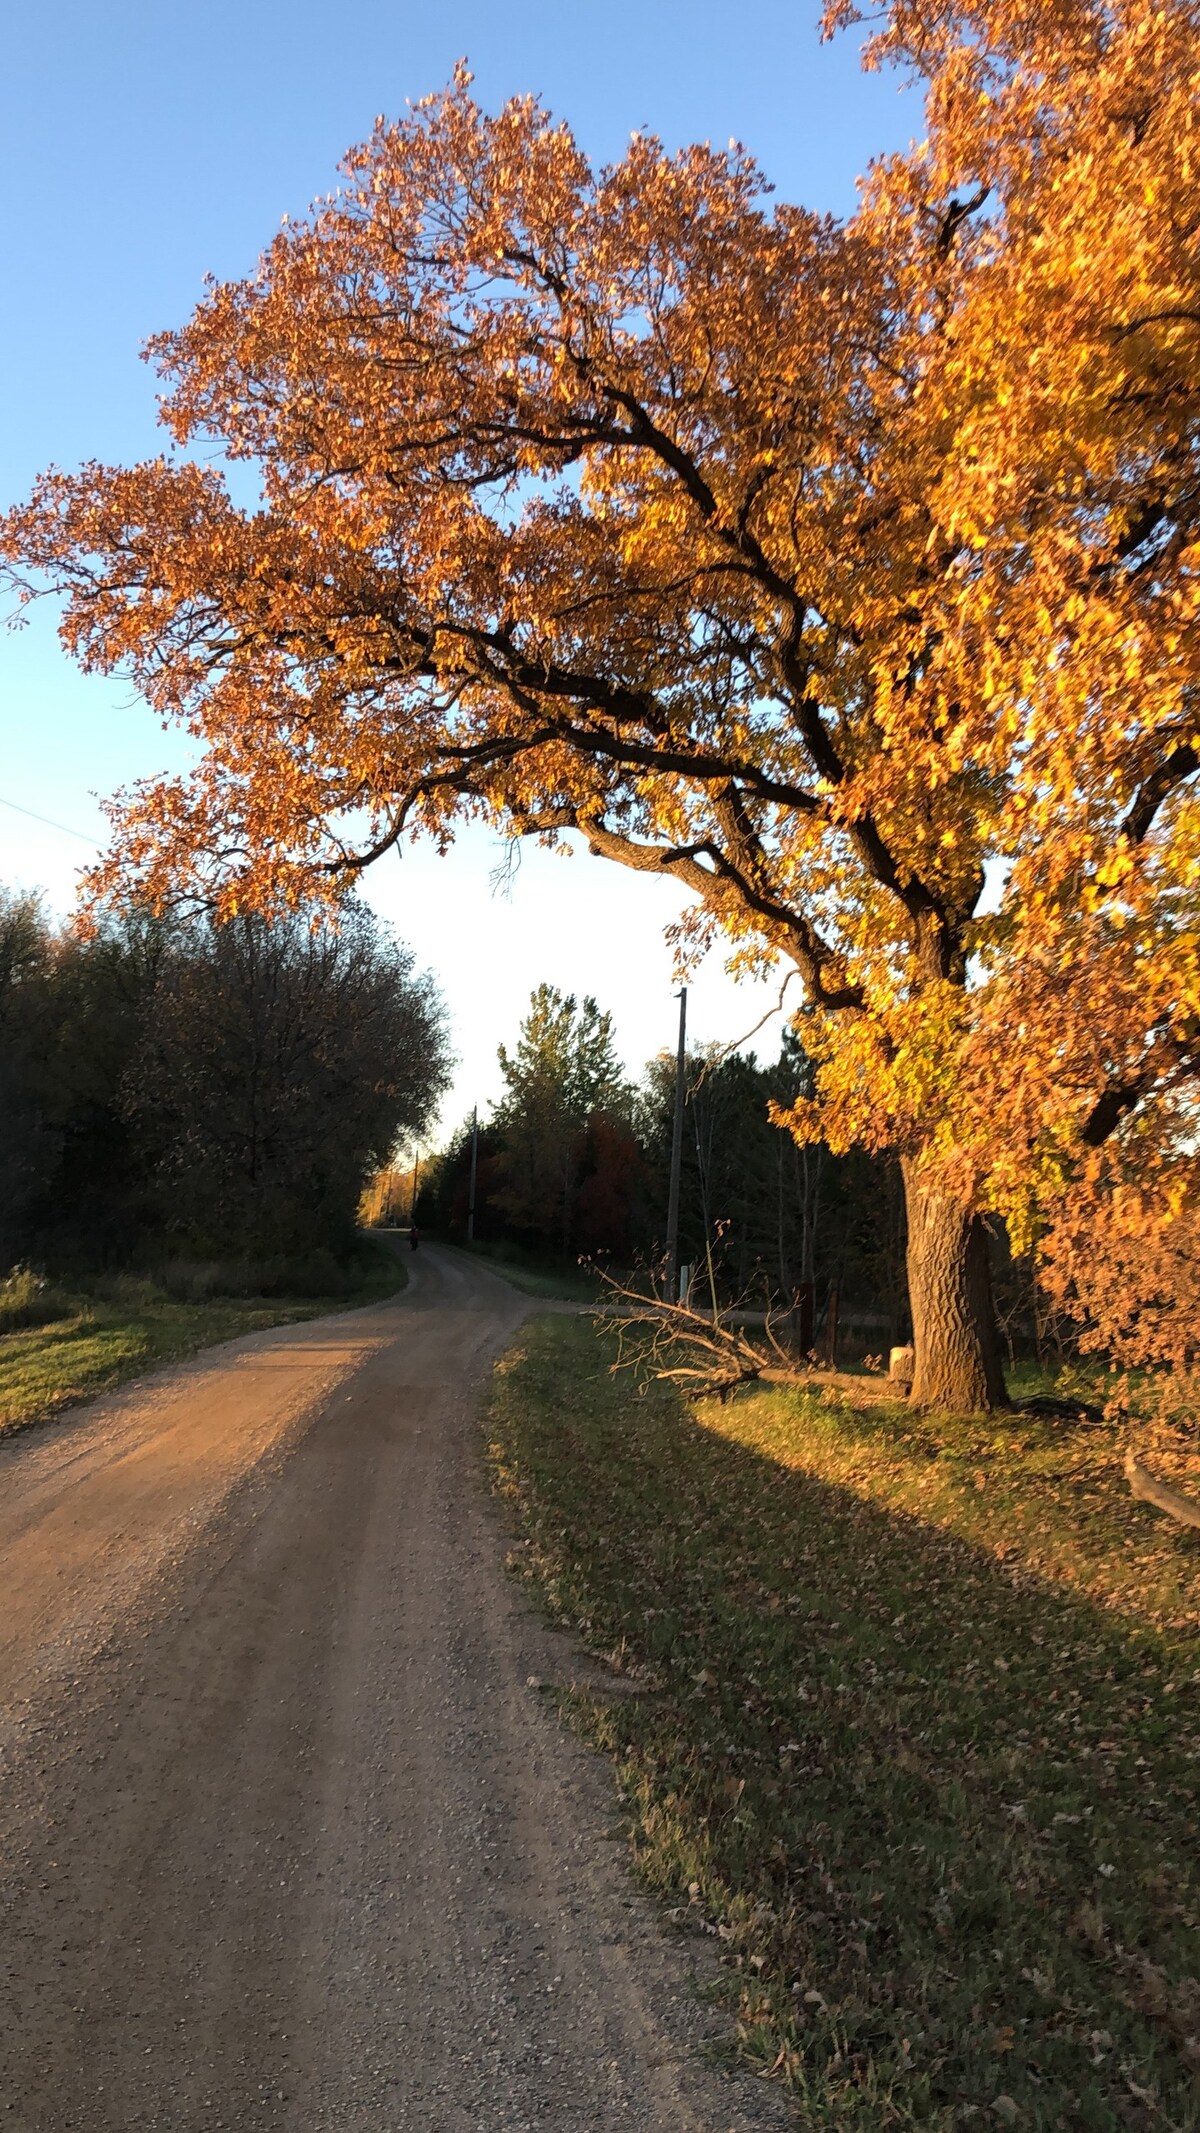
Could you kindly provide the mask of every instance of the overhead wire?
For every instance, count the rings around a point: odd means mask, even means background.
[[[99,849],[99,840],[48,817],[0,795],[0,804],[29,818],[88,844],[95,849]]]

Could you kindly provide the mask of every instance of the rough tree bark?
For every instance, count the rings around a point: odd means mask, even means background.
[[[913,1161],[903,1164],[908,1226],[907,1265],[913,1326],[914,1376],[911,1397],[915,1405],[970,1413],[1008,1406],[992,1297],[987,1233],[981,1219],[923,1184]]]

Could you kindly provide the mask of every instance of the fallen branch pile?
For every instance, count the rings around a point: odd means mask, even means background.
[[[605,1274],[609,1297],[599,1321],[617,1339],[617,1368],[632,1367],[652,1377],[678,1384],[692,1399],[715,1395],[724,1399],[741,1386],[751,1383],[805,1385],[821,1374],[815,1357],[799,1355],[789,1342],[790,1314],[766,1312],[760,1337],[716,1310],[704,1312],[642,1292]]]

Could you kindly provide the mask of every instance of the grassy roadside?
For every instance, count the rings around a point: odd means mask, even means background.
[[[611,1379],[591,1326],[562,1318],[531,1323],[497,1374],[491,1417],[492,1472],[517,1528],[513,1562],[553,1613],[651,1694],[565,1696],[568,1720],[615,1759],[637,1866],[680,1927],[719,1935],[743,2053],[789,2086],[807,2127],[1196,2128],[1200,2123],[1200,2004],[1196,1843],[1200,1758],[1200,1540],[1133,1501],[1118,1475],[1108,1432],[1026,1420],[1000,1429],[950,1422],[938,1433],[892,1404],[865,1411],[786,1391],[688,1410],[670,1390]]]
[[[543,1264],[514,1254],[510,1248],[474,1244],[445,1246],[449,1251],[476,1261],[523,1293],[548,1299],[586,1303],[596,1301],[602,1290],[600,1280],[578,1269]]]
[[[408,1277],[403,1261],[381,1243],[364,1262],[355,1285],[342,1294],[310,1297],[214,1297],[198,1302],[172,1300],[152,1281],[120,1277],[89,1292],[65,1296],[66,1313],[52,1322],[0,1335],[0,1439],[155,1368],[243,1334],[381,1300],[403,1287]]]

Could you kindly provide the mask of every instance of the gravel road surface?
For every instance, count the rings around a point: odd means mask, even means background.
[[[608,1773],[567,1738],[529,1677],[564,1678],[587,1662],[537,1621],[502,1568],[503,1538],[480,1481],[476,1415],[489,1365],[531,1306],[505,1282],[427,1246],[395,1303],[241,1339],[0,1448],[0,2133],[125,2133],[229,2128],[231,2133],[609,2133],[729,2133],[792,2122],[774,2090],[717,2069],[702,2047],[714,2024],[689,1983],[687,1950],[667,1940],[624,1870]]]

